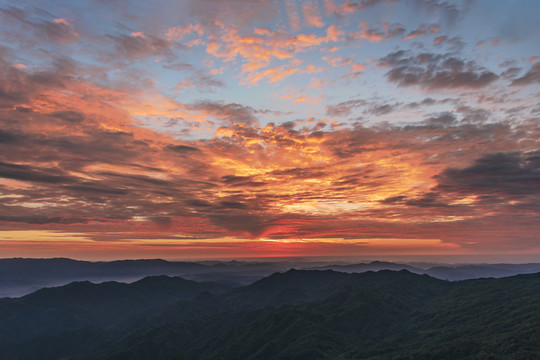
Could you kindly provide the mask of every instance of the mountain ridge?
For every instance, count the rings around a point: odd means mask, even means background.
[[[150,277],[137,284],[124,284],[123,290],[144,285],[156,296],[164,294],[166,300],[141,312],[134,308],[128,317],[114,319],[105,325],[80,324],[60,331],[43,330],[40,334],[9,341],[4,336],[0,342],[0,351],[15,360],[43,360],[63,358],[75,360],[170,359],[249,359],[253,360],[310,359],[453,359],[457,358],[480,359],[532,358],[540,349],[536,334],[540,334],[540,273],[519,275],[498,279],[475,279],[451,282],[403,270],[398,271],[386,270],[349,274],[332,270],[291,270],[281,273],[275,273],[248,286],[213,292],[203,289],[192,297],[175,298],[167,297],[171,290],[156,291],[175,282],[192,284],[189,280],[166,277]],[[72,289],[79,287],[97,289],[114,287],[115,283],[90,284],[82,282],[73,284]],[[10,328],[9,323],[0,323],[0,334]],[[5,301],[0,306],[0,315],[5,309]],[[19,308],[20,313],[27,313],[27,308]]]
[[[418,274],[424,273],[437,278],[448,280],[460,280],[485,277],[503,277],[526,273],[540,272],[540,263],[512,264],[461,264],[457,265],[433,264],[422,267],[385,261],[373,261],[364,263],[338,264],[330,262],[321,263],[278,261],[273,262],[233,261],[169,261],[160,259],[119,260],[94,262],[62,258],[42,259],[20,258],[0,259],[0,297],[19,297],[44,287],[53,287],[67,284],[74,281],[88,280],[94,282],[114,281],[125,282],[133,282],[145,277],[161,275],[177,276],[196,281],[215,281],[238,287],[250,284],[276,272],[282,272],[294,267],[303,270],[332,270],[349,273],[384,270],[398,270],[405,269]]]

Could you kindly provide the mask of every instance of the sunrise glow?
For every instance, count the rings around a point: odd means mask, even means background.
[[[479,1],[475,2],[339,0],[190,1],[168,2],[134,0],[86,2],[0,1],[0,257],[70,257],[82,259],[153,258],[183,259],[300,256],[340,256],[432,254],[539,254],[540,212],[540,55],[538,2]]]

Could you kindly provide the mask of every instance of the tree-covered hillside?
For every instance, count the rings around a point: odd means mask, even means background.
[[[285,273],[277,273],[248,286],[228,290],[215,284],[200,284],[162,277],[147,278],[131,290],[130,285],[112,284],[77,284],[35,293],[18,299],[5,299],[0,302],[0,313],[5,320],[0,325],[3,336],[0,349],[7,359],[115,359],[185,359],[261,359],[499,359],[537,359],[540,352],[540,274],[521,275],[498,279],[481,279],[453,282],[444,281],[406,271],[386,271],[349,274],[332,271],[305,271],[291,270]],[[23,336],[20,328],[10,336],[10,329],[19,319],[30,330]],[[80,296],[69,295],[74,286],[84,289]],[[145,291],[150,291],[154,296],[147,299]],[[88,313],[95,317],[90,322]]]

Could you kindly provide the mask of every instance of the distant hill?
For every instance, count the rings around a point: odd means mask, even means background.
[[[177,261],[168,261],[159,259],[139,260],[124,260],[104,262],[79,261],[65,258],[39,259],[9,258],[11,259],[0,259],[0,297],[17,297],[25,295],[44,287],[60,286],[77,281],[90,281],[96,283],[108,281],[133,282],[145,277],[162,275],[177,276],[191,280],[205,282],[218,282],[236,287],[250,284],[275,272],[282,272],[292,268],[303,270],[331,270],[350,273],[385,270],[407,270],[412,273],[425,274],[444,280],[460,280],[489,277],[504,277],[520,274],[540,272],[540,264],[494,264],[450,265],[440,264],[429,267],[422,267],[390,262],[374,261],[366,263],[342,264],[282,261],[266,262],[242,261],[203,261],[199,262]]]
[[[129,284],[114,282],[107,282],[96,284],[87,281],[81,282],[74,282],[57,288],[45,288],[28,295],[15,299],[8,298],[0,299],[0,338],[6,341],[24,341],[40,334],[55,334],[88,326],[109,327],[127,319],[134,314],[153,308],[165,305],[177,300],[193,298],[203,292],[223,293],[231,289],[226,285],[215,283],[200,283],[176,277],[160,276],[144,278],[136,282]]]
[[[291,270],[284,273],[275,273],[248,286],[229,289],[214,283],[199,283],[171,277],[150,277],[133,284],[106,283],[102,284],[76,283],[53,289],[45,289],[21,298],[0,300],[0,317],[8,320],[0,322],[0,353],[5,359],[26,360],[37,359],[104,360],[139,359],[165,360],[216,359],[276,360],[280,359],[388,359],[537,359],[540,349],[540,274],[519,275],[497,279],[478,279],[450,282],[404,270],[355,273],[345,273],[328,270]]]
[[[50,287],[63,285],[76,281],[85,281],[100,282],[109,281],[132,282],[147,276],[165,275],[172,276],[178,276],[197,281],[216,281],[238,286],[251,283],[274,272],[290,268],[290,265],[275,263],[260,263],[231,261],[223,262],[192,262],[168,261],[159,259],[139,260],[123,260],[104,262],[81,261],[64,258],[38,259],[14,258],[0,259],[0,297],[15,297],[25,295],[44,287]]]
[[[452,280],[450,281],[482,278],[498,278],[511,276],[521,274],[535,273],[540,272],[540,264],[536,263],[518,264],[471,264],[449,265],[440,265],[424,268],[417,267],[406,264],[402,264],[389,262],[375,261],[368,263],[364,263],[340,265],[332,264],[310,268],[320,270],[329,269],[342,272],[357,273],[369,271],[390,270],[407,270],[410,272],[418,274],[427,274],[433,277],[445,280]]]

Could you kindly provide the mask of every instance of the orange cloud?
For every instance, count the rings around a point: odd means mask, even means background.
[[[227,62],[231,62],[238,58],[243,59],[242,70],[245,77],[241,84],[255,84],[264,79],[272,82],[276,82],[298,71],[297,67],[299,60],[295,58],[296,54],[301,53],[328,43],[341,41],[344,33],[337,25],[331,25],[326,31],[326,36],[318,36],[314,34],[299,34],[293,36],[263,28],[255,28],[252,34],[241,34],[237,28],[230,29],[220,36],[219,40],[210,40],[206,46],[206,52]],[[264,70],[261,70],[271,65],[274,60],[290,60],[291,67],[284,65]],[[274,75],[274,69],[287,67],[285,76],[279,77]],[[318,71],[313,65],[308,71]]]
[[[311,1],[306,1],[302,3],[303,14],[306,24],[310,26],[321,28],[326,25],[325,24],[321,17],[319,13],[318,3]]]
[[[293,33],[300,31],[301,27],[301,25],[300,12],[296,3],[296,1],[292,0],[285,0],[285,5],[286,15],[288,19],[290,28]]]
[[[178,41],[182,40],[185,36],[190,34],[194,32],[198,34],[198,36],[204,36],[204,31],[203,27],[199,24],[190,24],[183,26],[177,26],[168,28],[164,35],[171,40]]]

